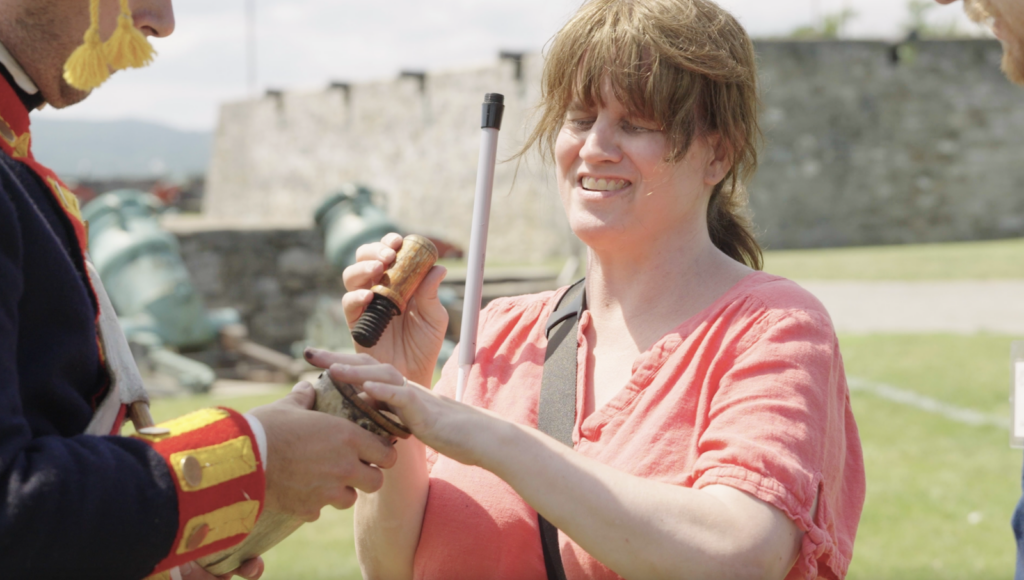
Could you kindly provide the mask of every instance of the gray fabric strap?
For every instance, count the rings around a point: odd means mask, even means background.
[[[569,288],[559,301],[546,324],[547,345],[538,412],[538,427],[541,431],[568,446],[573,447],[572,437],[576,413],[577,367],[579,318],[586,305],[584,280],[580,280]],[[565,580],[565,574],[560,555],[557,528],[538,514],[539,525],[546,570],[549,580]]]

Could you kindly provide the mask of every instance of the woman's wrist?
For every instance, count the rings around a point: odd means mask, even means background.
[[[474,430],[475,434],[469,438],[470,444],[469,451],[470,456],[474,458],[472,464],[499,475],[507,468],[509,463],[514,463],[515,452],[525,439],[522,427],[488,412],[482,412],[480,424]]]
[[[432,389],[433,375],[432,368],[430,372],[423,371],[419,372],[411,371],[409,375],[404,375],[408,381],[422,386],[428,389]]]

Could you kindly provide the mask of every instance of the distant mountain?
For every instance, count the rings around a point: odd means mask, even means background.
[[[174,179],[205,174],[211,150],[212,133],[182,131],[154,123],[133,120],[96,122],[37,118],[32,120],[33,149],[36,159],[51,168],[63,178],[68,180],[91,179],[157,177]]]

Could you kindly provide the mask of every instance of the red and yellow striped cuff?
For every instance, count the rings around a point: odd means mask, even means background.
[[[265,477],[254,435],[248,422],[242,415],[230,409],[217,408],[202,410],[156,426],[133,436],[146,442],[165,459],[175,482],[178,500],[179,524],[177,535],[168,556],[155,567],[155,573],[230,547],[242,541],[253,528],[262,509],[265,490]]]

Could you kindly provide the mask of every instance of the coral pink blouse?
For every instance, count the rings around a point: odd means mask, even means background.
[[[750,274],[718,300],[668,334],[635,360],[631,380],[603,407],[583,418],[588,345],[584,333],[590,315],[584,312],[579,331],[577,422],[574,433],[575,451],[636,476],[697,489],[720,483],[746,492],[784,511],[805,533],[797,562],[787,579],[844,578],[848,568],[865,494],[864,465],[837,340],[827,311],[813,296],[789,280],[759,272]],[[430,488],[415,563],[416,579],[489,578],[515,580],[546,578],[535,511],[504,482],[484,469],[465,466],[429,450]],[[481,316],[476,362],[469,376],[465,402],[492,410],[510,421],[535,427],[546,343],[544,325],[563,290],[493,301]],[[561,552],[568,579],[608,579],[620,577],[561,533]],[[435,390],[454,398],[458,362],[451,358]],[[817,494],[821,495],[814,518],[811,511]]]

